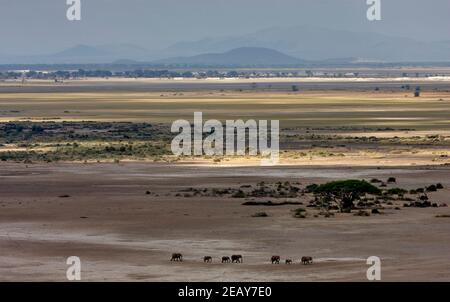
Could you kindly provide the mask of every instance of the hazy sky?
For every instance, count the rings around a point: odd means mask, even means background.
[[[420,40],[450,40],[450,0],[381,0],[383,21],[369,22],[366,18],[366,0],[82,0],[82,21],[70,22],[66,19],[66,0],[0,0],[0,53],[31,54],[53,52],[78,44],[96,45],[114,43],[132,43],[151,49],[160,49],[179,41],[248,33],[262,29],[276,26],[281,27],[308,24],[327,28],[377,32],[392,35],[411,37]]]

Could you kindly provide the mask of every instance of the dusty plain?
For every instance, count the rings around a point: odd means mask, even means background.
[[[0,145],[0,172],[0,281],[66,281],[67,257],[78,256],[82,259],[82,280],[114,281],[366,281],[367,256],[379,256],[382,261],[382,280],[387,281],[450,281],[450,208],[444,206],[421,208],[404,206],[405,201],[395,200],[380,207],[382,214],[355,217],[354,213],[337,213],[329,219],[319,215],[316,209],[308,209],[309,215],[303,219],[293,217],[292,212],[300,205],[263,206],[243,206],[244,201],[301,202],[306,206],[313,196],[307,194],[294,198],[245,197],[237,199],[227,195],[186,194],[187,190],[239,188],[265,183],[291,182],[302,189],[311,184],[344,179],[397,179],[397,183],[387,185],[386,189],[399,187],[410,190],[440,183],[444,188],[428,194],[431,201],[440,205],[450,204],[450,82],[444,80],[422,81],[402,79],[397,81],[331,82],[309,81],[297,92],[290,91],[290,81],[285,86],[265,81],[255,86],[250,81],[222,84],[165,82],[155,82],[110,84],[107,80],[95,84],[82,82],[58,84],[46,83],[0,83],[0,119],[3,129],[10,129],[11,125],[43,125],[38,135],[28,137],[9,132]],[[58,152],[68,143],[77,143],[72,149],[85,148],[82,153],[94,146],[130,144],[131,138],[103,136],[102,131],[74,128],[77,139],[58,131],[47,131],[48,123],[129,123],[150,123],[162,129],[177,119],[192,119],[195,111],[204,112],[204,119],[280,119],[282,156],[278,166],[260,167],[258,158],[176,158],[164,153],[107,153],[105,157],[77,158],[73,160],[17,160],[18,153],[31,154]],[[245,262],[239,264],[220,264],[220,257],[242,253]],[[273,255],[294,259],[293,265],[272,265],[269,258]],[[182,252],[185,262],[169,262],[171,253]],[[313,256],[314,265],[299,265],[301,256]],[[413,98],[413,89],[420,84],[422,96]],[[213,264],[202,263],[205,255],[213,256]],[[152,139],[133,138],[134,146]],[[264,211],[268,217],[254,217]],[[411,83],[412,90],[400,88]]]

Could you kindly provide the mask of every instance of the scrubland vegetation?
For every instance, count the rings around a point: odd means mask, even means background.
[[[170,124],[159,124],[124,122],[60,122],[56,121],[42,122],[22,121],[24,122],[8,122],[0,123],[0,160],[22,162],[84,161],[143,160],[166,160],[175,161],[183,158],[172,156],[170,144],[174,134],[170,132]],[[439,163],[447,162],[450,154],[444,150],[450,150],[450,136],[440,135],[434,135],[403,137],[368,137],[363,134],[358,136],[318,134],[308,134],[310,130],[302,128],[290,129],[283,129],[280,139],[281,158],[290,160],[322,158],[333,158],[337,159],[356,154],[363,157],[408,153],[416,154],[422,151],[431,150],[432,161]],[[203,159],[209,159],[216,163],[223,161],[226,157],[212,157],[204,156]]]
[[[303,185],[299,183],[282,182],[268,183],[260,182],[254,185],[248,184],[239,187],[219,188],[187,188],[174,193],[175,197],[189,198],[194,197],[218,197],[234,199],[244,199],[243,206],[267,207],[298,206],[291,210],[293,218],[315,218],[320,217],[331,218],[340,213],[352,213],[356,216],[367,216],[382,214],[384,210],[398,210],[409,207],[425,208],[430,207],[447,207],[446,203],[433,200],[432,193],[445,188],[441,183],[428,185],[417,189],[407,190],[396,186],[397,178],[391,177],[384,181],[373,178],[369,181],[352,179],[327,182],[320,184],[314,184]],[[269,217],[268,212],[263,211],[252,214],[252,217]]]
[[[170,134],[167,127],[143,123],[73,122],[43,122],[39,123],[25,122],[17,123],[0,123],[0,131],[4,134],[0,139],[0,161],[24,161],[28,162],[41,161],[49,162],[56,161],[110,160],[131,159],[156,159],[170,153]]]

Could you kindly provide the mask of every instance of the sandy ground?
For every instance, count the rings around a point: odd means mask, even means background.
[[[450,218],[435,218],[437,214],[450,214],[450,208],[416,208],[386,209],[383,215],[356,217],[350,214],[340,214],[333,218],[294,219],[289,211],[299,206],[262,207],[242,206],[242,199],[202,197],[176,197],[174,193],[188,187],[227,187],[260,182],[299,181],[302,185],[334,179],[355,178],[361,179],[397,177],[399,187],[414,188],[440,182],[447,188],[431,195],[433,201],[450,203],[450,166],[384,167],[345,167],[333,168],[324,166],[248,167],[213,167],[192,165],[143,163],[103,164],[40,164],[30,165],[1,163],[0,171],[0,281],[66,281],[66,257],[79,256],[82,260],[82,280],[180,281],[366,281],[366,257],[377,256],[382,259],[382,281],[450,281]],[[219,264],[219,257],[233,254],[243,254],[244,264]],[[268,262],[272,255],[281,255],[282,259],[293,258],[297,265],[273,265]],[[314,256],[315,264],[308,266],[298,264],[299,259],[306,255]],[[172,252],[182,252],[185,258],[183,263],[169,262]],[[270,215],[266,218],[255,218],[251,215],[262,210]],[[214,259],[213,264],[204,264],[201,258],[210,254]],[[145,195],[146,190],[152,191],[152,195]],[[71,196],[67,198],[58,197],[66,194]]]
[[[297,85],[301,92],[308,91],[352,90],[361,91],[373,91],[376,86],[382,91],[391,90],[402,90],[401,86],[407,84],[413,89],[418,86],[427,91],[439,90],[448,91],[450,80],[449,71],[447,68],[444,72],[447,76],[421,77],[402,77],[398,76],[376,77],[356,77],[337,78],[315,77],[307,78],[303,77],[253,78],[218,78],[198,79],[174,78],[170,79],[164,78],[97,78],[75,79],[66,80],[61,83],[56,83],[52,80],[27,80],[23,84],[21,79],[0,81],[0,93],[16,93],[39,92],[43,93],[66,92],[78,93],[83,92],[98,92],[99,90],[117,92],[179,92],[215,90],[256,91],[260,90],[271,91],[292,91],[292,85]]]
[[[191,187],[204,188],[225,188],[261,182],[274,183],[280,181],[300,182],[304,185],[338,179],[363,179],[397,177],[398,187],[413,189],[441,182],[446,189],[430,194],[431,201],[450,204],[450,169],[447,144],[442,141],[428,145],[409,145],[397,150],[382,144],[366,152],[367,146],[357,142],[342,156],[305,156],[297,158],[283,152],[280,167],[260,167],[258,159],[226,160],[214,164],[212,160],[185,161],[178,163],[123,162],[119,163],[26,164],[0,163],[0,281],[66,281],[67,257],[76,255],[82,259],[82,280],[114,281],[366,281],[367,257],[376,255],[382,259],[382,281],[450,281],[450,218],[437,218],[436,215],[450,215],[450,207],[420,209],[403,207],[400,202],[383,210],[384,214],[367,217],[339,214],[332,218],[293,219],[292,212],[298,205],[271,207],[241,205],[244,200],[224,197],[190,197],[176,196],[177,191]],[[191,119],[195,110],[205,112],[204,118],[233,119],[280,119],[282,127],[293,127],[292,133],[311,127],[319,134],[389,137],[406,137],[432,135],[449,136],[449,78],[367,79],[356,84],[354,79],[302,79],[267,80],[109,80],[69,81],[61,85],[48,82],[0,83],[0,120],[65,121],[136,121],[170,123],[179,118]],[[219,258],[241,253],[244,257],[243,264],[219,264]],[[273,265],[268,262],[273,254],[294,259],[294,265]],[[404,83],[422,87],[422,97],[413,99],[412,92],[400,89]],[[184,263],[169,262],[173,252],[184,253]],[[308,266],[298,264],[301,256],[312,256],[315,264]],[[207,255],[214,256],[213,264],[204,264],[202,258]],[[300,93],[291,93],[291,86],[299,81]],[[251,217],[262,210],[270,217]],[[258,83],[258,89],[251,88],[253,81]]]

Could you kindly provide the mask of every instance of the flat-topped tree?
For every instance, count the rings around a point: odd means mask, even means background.
[[[325,199],[329,200],[333,200],[338,206],[341,212],[350,211],[354,206],[354,201],[359,199],[366,194],[370,194],[377,195],[381,193],[380,189],[367,182],[363,180],[343,180],[341,181],[336,181],[330,182],[320,185],[314,189],[313,193],[320,196]]]

